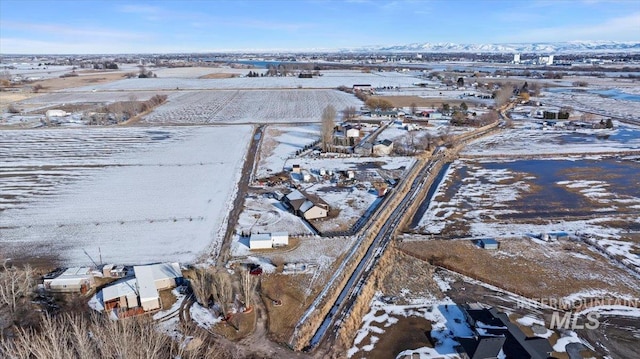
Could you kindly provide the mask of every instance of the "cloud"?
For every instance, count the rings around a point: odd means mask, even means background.
[[[530,41],[563,41],[586,40],[634,41],[640,41],[640,32],[638,32],[640,21],[640,11],[626,16],[612,18],[597,24],[586,24],[559,26],[555,27],[528,28],[520,33],[509,36],[503,39],[505,41],[517,41],[521,42]]]

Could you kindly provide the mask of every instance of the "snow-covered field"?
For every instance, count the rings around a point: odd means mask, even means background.
[[[0,220],[2,251],[5,256],[58,255],[65,265],[89,264],[89,259],[84,250],[96,261],[100,253],[105,261],[131,264],[164,261],[194,261],[199,255],[217,252],[246,152],[252,132],[250,125],[229,127],[64,129],[28,131],[0,131],[0,156],[4,159],[0,164],[1,213]]]
[[[232,123],[244,122],[257,123],[316,122],[320,121],[321,113],[327,105],[331,105],[339,111],[349,106],[360,106],[361,102],[351,95],[335,90],[227,90],[225,91],[188,91],[176,93],[164,104],[155,109],[151,114],[145,116],[144,121],[152,123],[211,123],[215,122]]]
[[[585,110],[604,115],[615,116],[632,119],[638,119],[638,113],[640,113],[640,101],[623,100],[599,95],[587,92],[553,92],[547,91],[540,100],[547,104],[552,104],[558,106],[568,106],[580,110]],[[595,91],[610,90],[607,88],[601,88],[585,89],[581,88],[580,90],[597,90]],[[637,85],[634,90],[628,92],[630,93],[637,91]]]
[[[294,89],[301,88],[315,88],[334,89],[340,86],[346,86],[350,88],[355,84],[369,84],[375,87],[393,86],[406,87],[412,87],[414,83],[422,81],[408,74],[392,72],[380,72],[365,73],[349,70],[335,70],[333,71],[322,71],[323,76],[315,77],[311,79],[305,79],[294,76],[288,77],[242,77],[222,79],[202,79],[171,77],[164,77],[141,79],[125,79],[115,82],[73,89],[73,91],[85,91],[96,89],[100,91],[123,90],[173,90],[177,88],[194,90],[205,89],[254,89],[269,88],[273,89],[284,88]],[[248,69],[244,71],[248,73]]]
[[[294,156],[297,150],[301,150],[304,146],[309,145],[320,138],[320,129],[318,125],[308,125],[304,126],[268,126],[263,134],[258,165],[255,171],[255,178],[263,178],[282,171],[285,163],[287,159]]]
[[[138,101],[144,101],[158,94],[165,94],[166,92],[149,91],[121,92],[90,92],[75,93],[63,92],[55,92],[43,94],[21,101],[21,104],[34,105],[39,104],[43,107],[49,107],[57,105],[85,103],[111,103],[119,101],[128,101],[134,99]]]
[[[494,136],[486,137],[472,143],[463,151],[463,155],[478,155],[489,156],[512,155],[549,155],[601,153],[606,152],[636,151],[640,150],[640,129],[620,124],[614,121],[615,129],[611,130],[604,129],[600,130],[585,129],[579,130],[557,130],[527,129],[531,124],[523,123],[521,128],[505,130]]]

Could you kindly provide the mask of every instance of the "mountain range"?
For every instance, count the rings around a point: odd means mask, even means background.
[[[358,48],[344,49],[341,51],[350,52],[418,52],[463,53],[467,52],[474,53],[550,53],[599,52],[640,52],[640,42],[589,41],[574,41],[570,42],[545,42],[523,43],[478,44],[462,44],[446,42],[444,43],[415,43],[403,45],[379,46],[367,46]]]

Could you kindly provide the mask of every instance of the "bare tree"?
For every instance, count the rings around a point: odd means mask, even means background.
[[[356,113],[356,108],[353,106],[347,106],[343,111],[343,117],[346,119],[351,119],[355,117]]]
[[[210,277],[208,271],[205,269],[196,269],[194,273],[194,277],[191,281],[191,288],[199,304],[206,308],[208,307],[209,298],[211,297],[210,287],[209,283]]]
[[[417,106],[415,102],[412,102],[410,105],[410,110],[412,115],[415,115],[417,112]]]
[[[0,270],[0,304],[8,307],[11,315],[15,315],[22,299],[24,298],[28,298],[32,292],[34,287],[33,276],[33,271],[30,266],[26,266],[21,269],[16,267],[8,267],[5,261]]]
[[[258,283],[257,276],[251,275],[249,270],[244,270],[242,273],[242,281],[241,281],[245,307],[249,308],[252,303],[253,292],[254,294]]]
[[[502,106],[506,104],[510,99],[513,93],[513,87],[510,83],[506,83],[508,84],[504,84],[494,95],[494,98],[497,106]]]
[[[334,107],[329,104],[323,111],[321,118],[321,128],[322,142],[324,151],[328,150],[330,144],[332,144],[334,132],[335,125],[336,111]]]
[[[228,273],[222,271],[218,271],[211,274],[210,291],[213,297],[214,301],[219,307],[222,315],[226,318],[228,315],[228,304],[233,301],[233,290]]]

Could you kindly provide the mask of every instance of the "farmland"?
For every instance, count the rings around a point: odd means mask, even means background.
[[[144,118],[144,122],[151,123],[199,124],[210,123],[276,123],[299,122],[317,122],[323,109],[329,104],[340,110],[348,106],[359,106],[360,102],[352,96],[344,93],[333,90],[222,90],[220,91],[181,91],[170,96],[169,101]]]
[[[235,196],[234,190],[252,130],[249,126],[236,127],[128,129],[73,129],[0,132],[2,157],[12,159],[2,163],[0,178],[2,205],[0,224],[2,231],[2,256],[9,257],[34,256],[55,252],[65,264],[85,264],[89,259],[84,251],[97,261],[100,254],[103,260],[131,263],[143,263],[161,260],[195,261],[202,254],[215,254],[219,247],[229,204]]]

